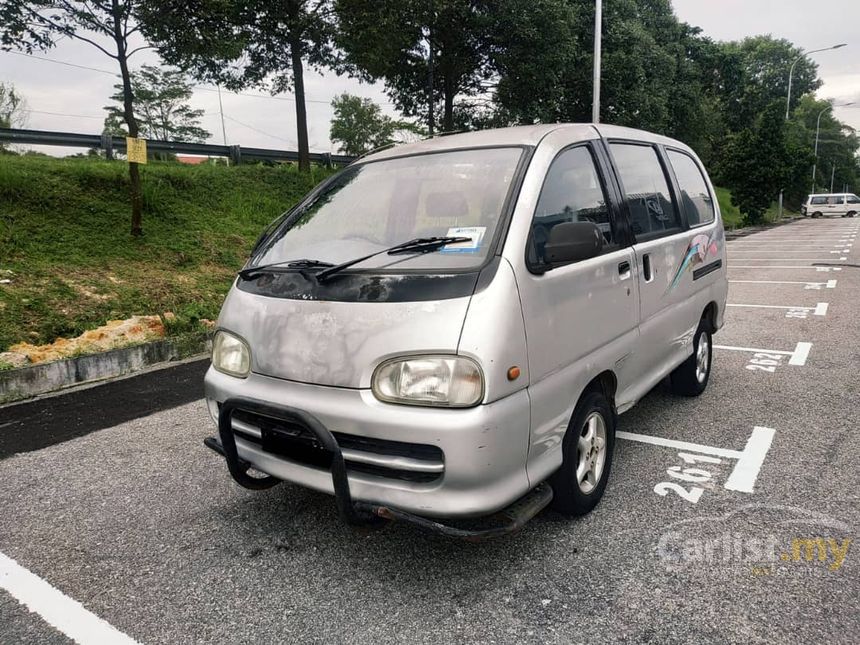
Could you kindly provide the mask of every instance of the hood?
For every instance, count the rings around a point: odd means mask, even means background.
[[[325,301],[270,297],[244,291],[233,286],[219,315],[219,327],[239,335],[246,340],[250,347],[252,371],[264,375],[312,384],[354,388],[369,388],[373,371],[381,360],[410,353],[455,353],[471,296],[413,302]]]

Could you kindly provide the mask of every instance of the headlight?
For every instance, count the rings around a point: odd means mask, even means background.
[[[247,377],[250,370],[250,352],[245,342],[232,334],[219,330],[214,336],[212,355],[212,364],[215,369],[226,374],[242,378]]]
[[[415,405],[454,407],[470,407],[478,404],[483,396],[483,375],[476,362],[468,358],[451,356],[423,356],[391,360],[380,365],[373,374],[372,387],[375,396],[382,401]]]

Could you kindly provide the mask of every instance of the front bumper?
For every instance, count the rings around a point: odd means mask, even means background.
[[[471,518],[493,514],[524,498],[531,489],[526,473],[529,419],[528,395],[524,390],[488,405],[462,410],[435,409],[393,405],[377,401],[369,391],[308,385],[252,374],[246,380],[226,376],[210,368],[205,381],[207,398],[213,413],[218,414],[220,440],[234,476],[242,484],[241,463],[274,477],[335,495],[342,512],[349,513],[341,501],[354,505],[370,504],[377,515],[391,518],[399,514],[413,515],[432,523],[431,518]],[[269,417],[300,415],[303,425],[316,433],[321,447],[335,455],[329,467],[320,467],[297,462],[266,450],[241,429],[247,424],[234,421],[232,411],[255,407]],[[436,447],[443,457],[441,464],[398,456],[396,463],[406,469],[420,468],[434,476],[406,480],[356,469],[354,459],[369,460],[350,450],[340,448],[336,436],[344,442],[353,439]],[[370,455],[374,459],[390,466],[391,456]],[[344,460],[343,477],[337,475],[339,459]],[[539,494],[541,508],[550,500]]]

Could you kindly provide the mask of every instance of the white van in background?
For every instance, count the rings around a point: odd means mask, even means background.
[[[804,216],[810,216],[814,218],[821,217],[824,215],[838,215],[842,217],[855,217],[860,209],[860,197],[854,194],[848,193],[832,193],[828,194],[813,194],[809,195],[805,204],[801,207],[801,211]]]

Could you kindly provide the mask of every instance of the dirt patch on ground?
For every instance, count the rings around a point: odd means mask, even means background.
[[[8,353],[25,357],[29,363],[40,363],[113,349],[127,345],[136,344],[163,337],[165,336],[165,328],[161,316],[134,316],[125,320],[113,320],[98,328],[88,331],[75,338],[70,339],[60,338],[50,344],[38,345],[27,343],[19,343],[10,347]],[[166,315],[169,321],[170,315]]]

